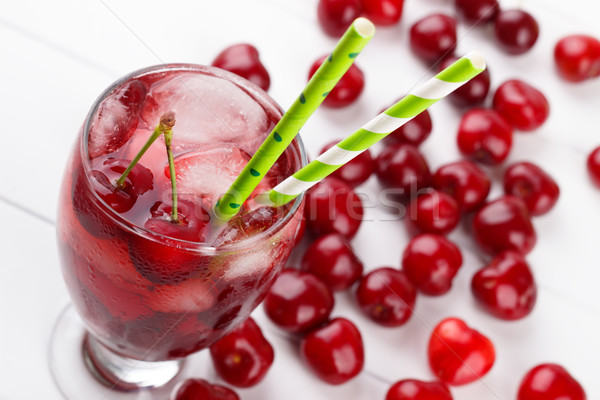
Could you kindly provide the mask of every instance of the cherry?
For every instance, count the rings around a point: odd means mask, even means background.
[[[598,146],[588,155],[587,160],[587,166],[588,172],[592,181],[596,186],[600,188],[600,146]]]
[[[332,291],[341,291],[347,289],[360,278],[363,272],[363,265],[353,251],[349,242],[343,235],[332,233],[320,237],[313,242],[306,250],[301,261],[301,269],[311,273],[320,278]]]
[[[493,103],[493,108],[499,112],[514,128],[524,131],[530,131],[536,129],[544,123],[549,116],[550,106],[545,96],[538,90],[532,86],[520,80],[509,80],[500,85],[494,94]]]
[[[565,368],[557,364],[551,363],[546,363],[535,366],[523,377],[518,391],[517,400],[586,400],[586,395],[584,390],[580,383],[574,378],[569,373]]]
[[[103,155],[113,153],[129,141],[138,126],[139,120],[139,116],[142,110],[147,92],[146,87],[140,80],[132,80],[114,91],[110,96],[102,102],[92,122],[88,138],[88,152],[91,160]]]
[[[231,218],[225,227],[221,230],[217,236],[211,243],[212,246],[219,247],[256,235],[266,230],[275,224],[286,213],[281,208],[265,207],[260,207],[248,212],[244,209],[242,212]]]
[[[321,324],[328,319],[334,305],[334,298],[330,289],[324,282],[312,274],[286,267],[281,273],[270,289],[264,300],[264,309],[266,314],[278,327],[292,333],[299,333],[304,332]]]
[[[414,284],[418,290],[427,295],[436,296],[445,294],[451,289],[452,281],[462,264],[462,255],[458,247],[452,242],[443,236],[425,233],[417,236],[411,239],[404,251],[402,257],[402,267],[408,277]]]
[[[210,348],[210,353],[216,372],[228,383],[235,386],[244,388],[254,386],[263,379],[273,362],[274,358],[273,348],[263,335],[260,328],[250,316],[249,318],[215,343]]]
[[[456,45],[456,20],[448,15],[442,14],[432,14],[420,20],[413,25],[410,30],[410,45],[413,52],[422,59],[428,62],[434,62],[443,57],[452,54]]]
[[[490,192],[491,184],[490,180],[483,170],[474,163],[466,160],[461,160],[440,166],[433,176],[433,187],[437,190],[448,194],[454,198],[459,208],[463,212],[467,212],[472,211],[482,205]]]
[[[498,0],[455,0],[455,7],[461,17],[467,22],[473,24],[483,24],[494,20],[497,16],[500,10]]]
[[[388,26],[393,25],[399,22],[401,18],[403,9],[404,0],[361,0],[362,7],[364,16],[372,21],[375,25]]]
[[[548,212],[554,206],[558,199],[560,192],[559,188],[554,179],[538,166],[529,162],[519,162],[510,165],[504,173],[503,181],[505,193],[522,198],[525,202],[529,211],[533,216],[542,215]]]
[[[479,108],[467,111],[463,116],[458,127],[457,141],[458,147],[462,154],[482,163],[492,165],[499,164],[507,158],[512,146],[512,138],[513,130],[504,117],[494,110]]]
[[[239,400],[239,396],[232,390],[224,386],[210,383],[202,379],[188,379],[178,386],[176,390],[172,395],[172,400]]]
[[[187,280],[200,270],[206,261],[204,257],[192,251],[181,248],[179,240],[191,242],[204,242],[209,224],[209,213],[201,207],[189,201],[180,199],[177,207],[179,222],[171,221],[172,204],[168,202],[156,202],[150,210],[151,216],[143,226],[155,234],[162,235],[159,240],[146,238],[140,235],[130,235],[129,250],[130,257],[138,272],[151,282],[159,284],[175,284]]]
[[[485,251],[494,255],[506,250],[514,250],[522,254],[527,254],[534,246],[536,242],[536,234],[532,225],[527,207],[524,201],[515,196],[505,195],[483,206],[475,215],[473,221],[473,234],[479,246]]]
[[[498,13],[495,19],[494,33],[497,41],[501,48],[508,53],[516,55],[524,53],[531,49],[536,42],[539,35],[539,26],[535,18],[530,14],[525,11],[516,9],[502,10]]]
[[[523,256],[515,251],[506,251],[498,255],[486,266],[474,275],[471,284],[471,288],[476,300],[488,312],[497,317],[507,320],[516,320],[527,316],[532,310],[536,302],[537,290],[533,275]]]
[[[360,332],[352,322],[344,318],[335,318],[322,327],[315,329],[302,338],[300,346],[301,357],[304,361],[318,377],[328,383],[335,385],[345,383],[360,373],[364,364],[364,350],[362,338]]]
[[[434,328],[428,344],[428,358],[431,369],[436,376],[447,384],[457,386],[467,384],[477,380],[484,376],[492,367],[495,361],[495,352],[493,344],[486,336],[471,328],[463,320],[456,318],[445,318]]]
[[[260,61],[258,50],[252,44],[240,43],[229,46],[220,52],[212,62],[212,66],[214,66],[234,73],[252,82],[265,91],[269,90],[270,84],[270,78],[268,72]]]
[[[419,146],[429,136],[432,131],[432,121],[429,112],[425,110],[399,128],[398,128],[385,137],[385,141],[389,143],[406,143],[415,146]]]
[[[448,194],[431,189],[420,195],[412,201],[409,207],[409,216],[408,220],[418,231],[443,235],[450,233],[458,224],[460,219],[460,212],[456,201]]]
[[[327,96],[322,103],[325,106],[333,108],[340,108],[348,106],[358,99],[364,88],[365,81],[363,71],[355,64],[353,64],[346,72]],[[312,65],[309,71],[309,80],[325,60],[327,59],[328,54],[317,59]]]
[[[366,181],[370,177],[374,170],[374,162],[369,149],[366,150],[336,170],[331,175],[340,179],[349,184],[350,186],[355,187]],[[340,141],[333,141],[328,144],[322,149],[320,154],[324,153],[327,150],[336,145]]]
[[[390,267],[381,267],[371,271],[362,278],[357,288],[356,295],[358,305],[365,314],[374,321],[384,326],[391,327],[401,326],[407,322],[412,315],[416,300],[417,293],[415,288],[404,272]]]
[[[317,7],[317,16],[321,27],[327,35],[334,37],[341,37],[356,18],[360,17],[361,9],[361,4],[360,0],[319,0]]]
[[[449,99],[455,104],[459,106],[469,107],[476,106],[483,104],[488,94],[490,87],[490,75],[489,68],[486,68],[485,70],[457,89],[449,95]],[[448,67],[460,58],[453,55],[447,57],[439,64],[438,71],[439,72]]]
[[[406,379],[394,383],[387,392],[385,400],[454,400],[447,386],[442,382],[427,382],[414,379]]]
[[[600,40],[588,35],[569,35],[559,40],[555,46],[554,51],[554,58],[557,69],[560,75],[565,79],[572,82],[580,82],[590,78],[600,76]]]
[[[400,199],[407,200],[416,195],[418,191],[429,186],[431,182],[431,174],[427,162],[415,146],[409,144],[397,143],[385,147],[376,159],[376,173],[379,180],[383,187],[387,189],[391,189]]]
[[[362,221],[363,213],[363,206],[360,198],[348,184],[334,177],[328,177],[317,184],[307,192],[305,204],[305,217],[307,221],[307,228],[318,236],[330,233],[338,233],[349,239],[355,235],[359,228]]]

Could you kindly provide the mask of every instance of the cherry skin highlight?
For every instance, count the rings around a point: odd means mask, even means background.
[[[406,323],[412,315],[416,300],[417,295],[415,287],[404,272],[390,267],[381,267],[371,271],[361,279],[356,292],[356,299],[361,310],[372,320],[381,325],[391,327],[400,326]]]
[[[537,165],[529,162],[519,162],[510,165],[505,172],[503,178],[503,184],[505,193],[519,197],[524,200],[531,215],[536,216],[542,215],[550,211],[554,206],[559,198],[560,190],[558,185],[554,179]]]
[[[352,322],[344,318],[335,318],[322,327],[315,329],[303,337],[300,346],[300,353],[303,360],[318,377],[329,384],[336,385],[349,381],[360,373],[364,365],[364,350],[362,338],[360,332]],[[339,354],[343,354],[344,362],[339,362]]]
[[[313,274],[286,267],[281,273],[270,289],[263,302],[265,313],[278,327],[292,333],[298,333],[305,332],[327,321],[334,305],[334,298],[330,289],[326,284]]]
[[[560,365],[552,363],[544,363],[536,366],[526,373],[522,380],[518,391],[517,400],[586,400],[587,396],[582,386],[565,368]]]
[[[432,234],[421,234],[411,239],[403,253],[401,262],[402,268],[406,273],[409,279],[413,282],[420,292],[432,296],[437,296],[445,294],[451,289],[453,280],[461,266],[463,261],[462,255],[460,249],[452,242],[443,236]]]
[[[270,77],[268,72],[260,60],[258,51],[255,46],[245,43],[240,43],[228,47],[221,51],[212,62],[212,66],[218,67],[234,73],[252,82],[265,91],[269,90],[270,84]]]
[[[445,318],[433,330],[428,346],[428,358],[431,369],[437,378],[450,385],[457,386],[473,382],[484,376],[492,367],[495,361],[495,350],[493,344],[486,336],[471,328],[463,320],[456,318]]]
[[[489,313],[499,318],[507,320],[515,320],[524,318],[533,310],[537,296],[537,287],[532,272],[522,255],[513,251],[506,251],[498,255],[486,266],[474,275],[471,284],[472,291],[477,302]]]
[[[264,378],[274,360],[274,353],[273,348],[263,335],[259,327],[250,316],[248,319],[210,347],[210,353],[215,369],[221,378],[231,385],[244,388],[254,386]]]
[[[313,274],[322,280],[331,290],[336,291],[346,290],[360,278],[363,272],[363,265],[356,255],[353,251],[350,243],[343,235],[332,233],[320,237],[313,242],[306,250],[301,262],[301,269]]]

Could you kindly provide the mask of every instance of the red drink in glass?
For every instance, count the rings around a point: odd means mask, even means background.
[[[177,360],[210,345],[247,317],[260,302],[287,260],[293,247],[302,212],[302,199],[276,209],[262,206],[249,199],[235,218],[218,228],[209,219],[213,203],[222,195],[281,117],[281,110],[269,96],[257,87],[231,73],[210,67],[177,64],[155,67],[136,72],[115,83],[98,99],[87,118],[65,172],[59,205],[58,240],[63,274],[75,307],[88,329],[93,345],[87,347],[88,357],[102,376],[109,381],[116,380],[110,367],[103,366],[105,356],[154,362]],[[181,218],[188,224],[184,235],[171,235],[168,230],[153,231],[154,226],[169,223],[163,213],[169,207],[171,196],[170,177],[163,138],[159,137],[142,158],[129,176],[125,191],[112,192],[111,186],[151,134],[163,113],[171,110],[176,112],[172,149],[174,154]],[[295,140],[261,182],[255,193],[268,190],[301,167],[304,157],[302,144]],[[126,377],[116,374],[117,379],[127,381]]]

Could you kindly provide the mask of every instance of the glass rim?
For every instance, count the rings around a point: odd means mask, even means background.
[[[92,188],[90,177],[91,166],[88,148],[88,138],[92,122],[102,102],[119,87],[130,80],[152,73],[159,73],[163,71],[172,71],[208,73],[213,76],[227,80],[239,87],[254,99],[261,98],[279,114],[283,116],[283,111],[277,102],[269,96],[269,94],[253,83],[235,74],[217,67],[188,63],[169,63],[155,65],[138,69],[123,76],[112,83],[97,97],[85,119],[79,151],[85,176],[85,182],[88,190],[101,206],[99,210],[124,229],[153,241],[165,243],[164,240],[171,243],[175,243],[189,250],[220,251],[224,250],[231,251],[251,247],[256,242],[272,236],[284,227],[297,212],[304,197],[304,191],[295,199],[291,207],[284,216],[266,229],[256,234],[238,241],[223,244],[216,247],[205,243],[189,241],[175,238],[151,231],[130,221],[111,208]],[[297,144],[300,160],[300,168],[307,164],[307,155],[301,138],[299,134],[294,138],[290,146]]]

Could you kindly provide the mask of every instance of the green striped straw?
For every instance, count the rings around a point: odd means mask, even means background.
[[[486,66],[485,60],[479,53],[470,52],[442,71],[437,75],[413,90],[406,96],[352,134],[322,154],[313,161],[279,184],[270,191],[261,194],[256,198],[260,203],[273,206],[279,206],[287,203],[317,183],[383,138],[425,110],[430,106],[454,91],[484,70]]]
[[[373,36],[375,29],[373,24],[365,18],[357,18],[339,41],[330,55],[322,64],[309,81],[304,89],[266,139],[228,190],[220,199],[214,207],[214,215],[223,222],[237,214],[241,206],[298,133],[300,129],[350,67],[357,56]]]

